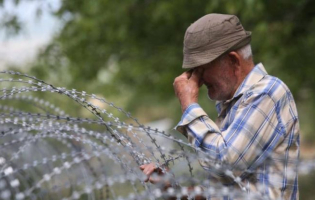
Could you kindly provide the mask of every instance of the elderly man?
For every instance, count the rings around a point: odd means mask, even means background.
[[[231,169],[234,177],[239,177],[239,183],[247,193],[256,192],[267,199],[298,199],[298,186],[297,163],[299,155],[299,125],[297,111],[293,97],[287,86],[278,78],[268,75],[262,63],[254,64],[250,45],[251,33],[244,30],[238,18],[232,15],[210,14],[199,19],[187,29],[184,40],[184,53],[183,68],[190,70],[177,77],[174,82],[175,92],[180,102],[183,115],[176,129],[186,136],[191,143],[205,152],[215,161]],[[212,121],[198,103],[199,88],[203,85],[207,86],[209,98],[217,101],[216,106],[219,115],[216,123]],[[211,162],[205,162],[201,161],[203,168],[209,171],[213,180],[230,187],[237,185],[235,180],[214,171]],[[145,165],[140,168],[150,175],[153,171],[152,165]]]

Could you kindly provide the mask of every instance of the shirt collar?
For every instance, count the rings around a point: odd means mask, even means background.
[[[264,67],[262,63],[258,63],[245,78],[241,84],[236,91],[232,98],[228,100],[222,101],[218,101],[216,102],[216,106],[218,113],[220,113],[223,105],[228,103],[232,101],[242,95],[250,88],[258,82],[266,75],[267,75],[267,72]]]

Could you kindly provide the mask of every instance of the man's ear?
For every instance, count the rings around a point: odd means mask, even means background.
[[[234,75],[238,77],[241,75],[242,71],[241,66],[242,62],[242,58],[237,52],[233,51],[228,54],[228,55],[231,66],[233,67]]]
[[[229,59],[232,65],[236,67],[239,67],[241,64],[241,57],[237,52],[233,51],[228,53]]]

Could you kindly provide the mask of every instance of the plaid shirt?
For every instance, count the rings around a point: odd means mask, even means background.
[[[197,104],[191,104],[185,111],[176,129],[188,137],[189,142],[190,142],[203,151],[212,159],[219,163],[227,165],[233,171],[233,176],[242,178],[240,184],[244,186],[248,193],[257,191],[260,195],[269,199],[298,199],[298,183],[297,166],[299,155],[299,124],[296,106],[292,95],[288,88],[282,81],[275,77],[268,75],[261,62],[249,73],[237,90],[232,99],[225,101],[217,102],[216,106],[218,113],[218,119],[216,123],[211,120],[203,109]],[[222,172],[218,172],[212,164],[201,160],[200,162],[204,169],[210,172],[210,179],[218,181],[230,187],[238,186],[234,181]]]

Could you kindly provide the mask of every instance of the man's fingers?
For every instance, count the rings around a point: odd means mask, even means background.
[[[187,71],[181,74],[180,76],[176,77],[173,84],[174,86],[180,82],[184,81],[188,81],[192,75],[193,71],[194,70],[190,70],[188,71]]]
[[[148,170],[144,171],[144,173],[147,177],[145,181],[146,182],[150,180],[152,174],[152,172],[153,174],[155,169],[153,168],[149,168],[151,169],[146,169]]]
[[[154,184],[160,182],[161,180],[162,179],[157,176],[153,178],[151,175],[148,180],[149,182]]]
[[[189,80],[193,81],[198,84],[199,87],[202,81],[201,80],[201,79],[203,71],[203,70],[202,68],[198,68],[194,70],[192,74],[192,75]]]
[[[139,166],[139,167],[147,177],[144,181],[146,182],[149,181],[150,177],[152,174],[156,169],[156,165],[153,163],[149,163],[151,164],[147,164]]]
[[[188,80],[191,76],[193,74],[193,70],[188,70],[190,71],[186,71],[179,76],[177,77],[180,78],[184,78]]]
[[[140,170],[144,171],[143,172],[146,176],[145,180],[143,181],[147,182],[156,183],[160,181],[161,179],[158,177],[164,174],[163,173],[161,169],[157,167],[155,163],[149,163],[151,164],[146,164],[139,166]],[[154,174],[155,174],[154,176],[153,174]],[[153,176],[152,178],[152,174]]]
[[[194,71],[194,69],[191,69],[185,72],[188,79],[191,78],[192,75]]]

